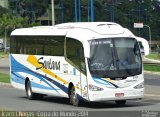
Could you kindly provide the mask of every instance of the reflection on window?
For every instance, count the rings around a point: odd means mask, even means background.
[[[82,43],[77,40],[69,38],[67,38],[66,45],[66,55],[69,60],[73,63],[75,67],[77,67],[82,70],[85,74],[86,71],[85,68],[85,64],[84,51]]]
[[[20,36],[16,37],[12,37],[11,40],[11,53],[19,54],[23,54],[38,55],[43,55],[60,56],[64,56],[64,37],[58,36],[51,37],[41,36],[42,37],[38,36]]]
[[[138,43],[134,38],[123,38],[119,37],[121,38],[109,38],[97,39],[89,41],[91,50],[91,56],[88,60],[88,63],[91,74],[95,77],[104,77],[102,78],[108,77],[112,78],[121,77],[125,78],[125,77],[137,75],[141,73],[142,71],[142,65],[141,56]]]

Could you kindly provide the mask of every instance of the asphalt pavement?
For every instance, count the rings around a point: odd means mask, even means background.
[[[67,98],[53,97],[49,96],[44,98],[45,99],[37,100],[29,100],[26,98],[25,91],[18,90],[13,88],[8,88],[0,87],[0,109],[14,111],[57,111],[55,110],[60,111],[58,110],[65,111],[79,110],[84,111],[133,111],[146,110],[159,111],[160,107],[160,98],[157,97],[147,96],[142,100],[129,100],[125,106],[117,106],[114,101],[98,102],[86,102],[79,107],[76,107],[69,104],[69,100]]]

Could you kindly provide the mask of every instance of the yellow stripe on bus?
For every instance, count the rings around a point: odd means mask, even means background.
[[[114,83],[114,81],[109,78],[105,78],[103,79],[109,82]]]
[[[41,68],[40,70],[47,74],[60,81],[65,84],[69,84],[70,83],[66,81],[55,74],[49,70],[44,68]],[[37,58],[33,55],[29,55],[27,59],[27,61],[37,68],[43,66],[36,61],[38,61]],[[80,91],[81,89],[79,87],[75,86],[75,88],[79,89]]]

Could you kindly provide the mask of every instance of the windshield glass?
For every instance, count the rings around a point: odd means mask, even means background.
[[[125,78],[129,76],[132,76],[140,74],[142,71],[142,65],[138,42],[133,38],[113,38],[111,39],[96,39],[89,42],[90,44],[91,52],[91,56],[88,60],[90,72],[93,77],[97,77],[104,78],[108,77],[111,78]]]

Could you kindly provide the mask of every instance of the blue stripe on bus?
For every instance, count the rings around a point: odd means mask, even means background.
[[[32,75],[46,83],[48,85],[54,90],[58,93],[59,93],[56,89],[45,80],[42,75],[38,74],[37,73],[32,71],[23,65],[18,62],[11,56],[11,61],[15,61],[13,62],[12,63],[11,68],[12,66],[11,71],[14,72],[21,72],[26,73]]]
[[[107,82],[101,82],[100,79],[94,79],[95,82],[99,84],[107,85],[111,85]]]
[[[53,89],[51,90],[54,90],[58,92],[56,93],[59,93],[54,87],[47,82],[48,81],[53,84],[57,86],[59,88],[61,89],[58,89],[58,90],[62,89],[61,90],[67,94],[68,94],[68,89],[67,87],[52,79],[46,76],[44,76],[38,73],[31,70],[20,63],[14,59],[14,58],[11,54],[10,58],[11,56],[11,69],[12,73],[18,72],[22,72],[33,75],[34,76],[38,78],[47,84]],[[81,99],[85,100],[83,97],[78,94],[77,94],[79,99]],[[39,87],[41,87],[35,84],[33,85]],[[20,82],[17,83],[22,83],[24,86],[24,83]]]
[[[93,79],[95,82],[100,84],[113,86],[117,88],[118,88],[118,86],[110,82],[103,79],[104,78],[99,78],[93,77]]]
[[[31,70],[26,67],[15,60],[13,56],[11,56],[11,60],[12,62],[11,67],[11,71],[14,72],[22,72],[30,74],[38,78],[43,81],[51,87],[56,91],[58,92],[56,93],[59,93],[54,87],[47,82],[48,81],[57,86],[58,87],[67,94],[68,94],[68,88],[63,85],[52,79],[42,75]]]
[[[17,74],[17,73],[12,72],[11,74],[12,80],[13,81],[20,84],[25,84],[25,80],[22,76]]]
[[[99,78],[93,77],[93,80],[98,83],[101,84],[107,85],[111,85],[108,81],[104,80],[101,78]]]
[[[24,86],[25,82],[25,78],[19,74],[17,73],[12,72],[12,81],[17,82],[15,83],[23,84]],[[32,83],[32,87],[34,87],[44,89],[53,90],[53,88],[47,87],[37,83],[33,82],[30,83]],[[57,90],[59,89],[54,89]],[[17,79],[18,77],[18,81]]]
[[[34,82],[31,82],[31,86],[35,88],[37,88],[49,90],[54,90],[52,88],[44,86]],[[55,91],[58,90],[60,89],[55,89]]]

